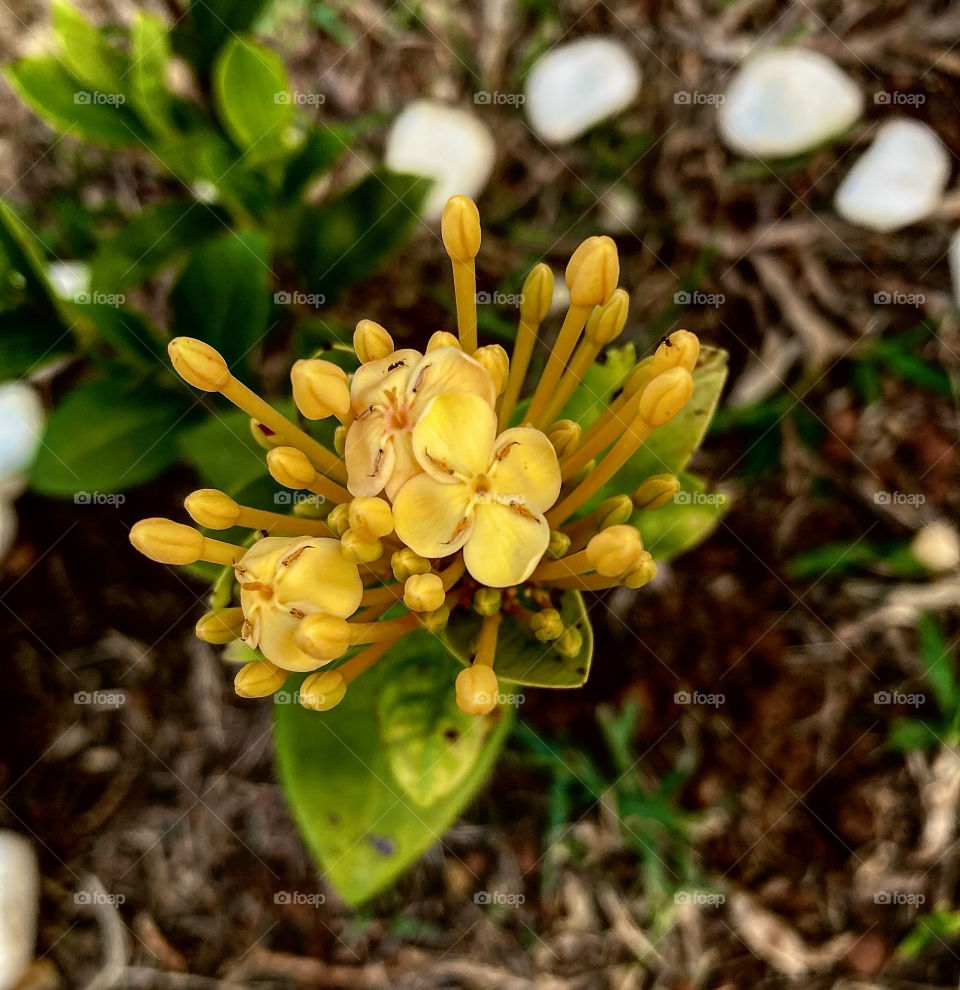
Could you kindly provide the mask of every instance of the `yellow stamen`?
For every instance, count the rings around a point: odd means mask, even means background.
[[[275,535],[303,535],[328,537],[333,535],[329,527],[319,520],[303,518],[240,505],[224,493],[213,489],[203,489],[190,494],[185,500],[184,504],[187,511],[198,525],[213,529],[226,529],[236,525],[269,532]]]
[[[501,430],[507,427],[516,404],[529,365],[540,324],[549,311],[553,296],[554,278],[552,271],[545,263],[539,263],[529,273],[522,288],[519,325],[510,362],[510,369],[506,387],[500,403],[498,417]]]
[[[486,665],[491,667],[494,665],[498,633],[502,616],[502,611],[498,610],[483,617],[480,633],[478,639],[476,656],[474,661],[476,665]]]
[[[479,214],[475,203],[466,196],[454,196],[446,203],[441,220],[441,232],[444,245],[452,263],[459,337],[464,352],[471,355],[477,348],[476,278],[475,271],[475,258],[480,248],[481,236]]]

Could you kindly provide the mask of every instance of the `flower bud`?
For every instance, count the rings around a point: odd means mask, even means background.
[[[493,344],[478,348],[472,355],[489,373],[493,381],[496,395],[500,396],[505,388],[509,371],[509,358],[505,349],[501,345]]]
[[[678,330],[668,336],[661,342],[653,356],[652,363],[652,372],[654,376],[675,367],[684,367],[687,371],[692,372],[697,362],[700,352],[700,342],[696,335],[686,330]]]
[[[469,714],[482,715],[487,714],[495,708],[499,691],[499,684],[495,673],[489,664],[476,664],[461,671],[457,676],[455,684],[456,701],[459,708]]]
[[[566,555],[569,550],[571,543],[571,539],[567,534],[557,530],[550,531],[550,538],[547,550],[546,555],[552,559],[559,559]]]
[[[559,459],[569,457],[576,449],[580,442],[582,434],[582,427],[578,422],[567,419],[556,421],[549,429],[547,436]]]
[[[594,344],[602,347],[610,343],[620,335],[625,325],[629,306],[629,295],[623,288],[618,288],[613,293],[608,301],[591,312],[585,327],[585,336]]]
[[[502,590],[494,588],[481,587],[475,592],[472,603],[474,611],[483,616],[488,616],[493,615],[500,611],[502,600]]]
[[[429,560],[423,558],[407,547],[403,547],[391,555],[391,566],[394,577],[399,583],[405,583],[410,576],[426,574],[432,568]]]
[[[583,640],[582,635],[579,630],[575,626],[571,626],[563,632],[561,636],[554,641],[554,649],[562,656],[569,659],[577,657],[580,653],[583,647]]]
[[[306,678],[300,688],[298,696],[300,704],[306,708],[320,712],[327,711],[333,708],[341,702],[345,696],[348,685],[341,673],[337,670],[330,671],[319,671]]]
[[[240,638],[244,621],[245,621],[242,609],[238,607],[230,607],[211,610],[202,616],[196,624],[195,631],[197,637],[206,642],[217,645],[223,645]]]
[[[350,626],[346,619],[323,613],[314,613],[303,618],[299,625],[295,634],[295,641],[301,650],[322,662],[329,662],[342,656],[352,643]]]
[[[574,488],[581,484],[594,470],[598,464],[594,457],[584,465],[569,478],[569,485]]]
[[[450,606],[445,603],[437,609],[430,612],[424,613],[420,616],[421,625],[429,632],[436,634],[442,632],[446,627],[448,623],[451,610]]]
[[[565,279],[570,292],[570,303],[574,306],[591,307],[604,304],[610,298],[616,287],[620,270],[617,248],[613,240],[607,236],[595,236],[586,239],[574,252],[566,268]]]
[[[348,504],[348,516],[349,526],[358,536],[372,540],[388,536],[394,530],[394,522],[391,507],[385,499],[378,497],[356,497]]]
[[[272,477],[282,485],[291,489],[301,489],[309,487],[312,483],[317,473],[313,465],[304,453],[295,447],[285,446],[280,446],[268,451],[266,457],[268,469]]]
[[[336,427],[334,434],[334,448],[338,456],[343,458],[345,453],[346,438],[349,430],[349,426],[345,424],[341,424]]]
[[[331,531],[338,537],[342,537],[349,527],[349,503],[342,503],[331,509],[326,518],[326,522]]]
[[[539,324],[549,313],[553,297],[554,283],[554,275],[549,266],[541,262],[536,265],[527,276],[523,284],[520,305],[521,320],[530,325]]]
[[[345,371],[338,366],[328,361],[317,359],[301,359],[294,363],[290,375],[294,401],[300,413],[309,420],[320,420],[332,415],[343,416],[350,410],[350,394]]]
[[[670,421],[686,404],[692,396],[694,384],[691,374],[687,369],[677,366],[656,376],[643,389],[638,408],[639,417],[651,427],[661,426]]]
[[[273,449],[277,444],[278,439],[276,433],[271,428],[251,417],[250,420],[250,426],[251,434],[259,446],[265,450]]]
[[[288,671],[278,668],[267,659],[248,663],[239,669],[235,677],[234,686],[236,694],[243,698],[260,698],[269,696],[282,687],[288,675]]]
[[[628,525],[615,525],[605,529],[590,539],[586,547],[586,556],[591,566],[603,577],[618,577],[634,567],[643,548],[641,538],[637,529]]]
[[[224,359],[212,346],[200,340],[189,337],[176,337],[168,343],[168,354],[177,373],[189,384],[199,389],[210,392],[222,390],[233,378]]]
[[[469,262],[475,258],[480,248],[481,240],[481,231],[478,207],[468,196],[456,195],[448,200],[444,208],[441,219],[441,235],[446,250],[451,259],[461,262]]]
[[[653,356],[647,356],[636,364],[628,375],[624,383],[623,389],[623,393],[627,398],[634,395],[643,389],[653,376],[652,370],[653,362]]]
[[[293,505],[292,510],[292,515],[302,518],[324,520],[330,510],[330,504],[321,496],[314,495],[311,497],[298,499]]]
[[[657,572],[657,565],[647,550],[641,553],[639,563],[625,576],[623,583],[627,588],[636,589],[646,584],[656,576]]]
[[[184,565],[197,561],[203,553],[204,539],[203,535],[193,527],[163,518],[149,518],[137,522],[130,531],[129,538],[134,547],[150,559],[162,563]]]
[[[362,364],[381,359],[394,352],[394,343],[392,337],[384,327],[372,320],[362,319],[357,323],[353,339],[354,350]]]
[[[404,584],[403,602],[411,611],[420,612],[434,612],[443,605],[445,594],[442,579],[435,573],[411,575]]]
[[[626,524],[632,516],[634,508],[631,499],[625,495],[610,496],[598,505],[595,518],[597,519],[598,529],[603,530],[609,527]]]
[[[213,489],[203,489],[192,493],[184,500],[184,505],[191,518],[199,525],[207,528],[219,530],[230,528],[236,524],[240,514],[240,507],[235,501],[223,492]]]
[[[441,330],[433,333],[429,339],[426,349],[428,353],[439,348],[450,346],[462,349],[462,346],[458,338],[450,332]]]
[[[341,543],[345,551],[358,561],[369,564],[377,561],[383,556],[384,548],[380,538],[371,538],[365,534],[347,527],[341,537]]]
[[[538,641],[546,643],[558,639],[564,632],[563,620],[558,610],[552,608],[548,608],[535,613],[530,620],[531,630]]]
[[[662,507],[671,501],[680,489],[681,484],[678,478],[670,474],[659,474],[648,477],[634,492],[632,498],[633,503],[637,509],[651,511]]]

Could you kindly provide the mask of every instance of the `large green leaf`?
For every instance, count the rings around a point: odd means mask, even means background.
[[[465,727],[451,712],[446,716],[436,714],[445,706],[455,706],[454,682],[459,666],[437,638],[423,631],[404,636],[376,666],[352,683],[343,702],[328,713],[316,713],[280,700],[275,705],[275,749],[280,778],[295,817],[309,847],[342,897],[354,906],[387,888],[397,877],[446,831],[483,784],[502,746],[512,718],[511,710],[501,707],[488,716],[477,716]],[[480,746],[466,746],[461,737],[444,741],[470,764],[453,787],[438,794],[430,784],[414,777],[418,766],[428,778],[436,772],[449,784],[450,773],[440,740],[415,744],[413,719],[402,741],[405,783],[393,774],[398,758],[384,741],[384,726],[379,717],[388,691],[391,724],[399,724],[408,692],[415,710],[424,711],[421,693],[431,690],[444,698],[429,703],[420,731],[431,736],[452,726],[482,738]],[[433,749],[439,762],[431,766],[423,755],[412,755],[419,748]],[[408,690],[392,688],[395,678],[415,677]],[[290,678],[281,697],[286,698],[302,678]],[[436,796],[428,804],[417,801],[433,792]]]
[[[218,411],[181,434],[179,443],[184,457],[198,472],[205,484],[235,496],[260,480],[268,478],[265,463],[265,452],[253,438],[250,427],[250,417],[242,411],[226,409]]]
[[[52,21],[55,34],[60,46],[60,60],[71,75],[80,83],[101,95],[123,96],[124,92],[124,77],[129,60],[117,49],[110,45],[102,32],[95,26],[72,4],[63,0],[58,0],[52,7]]]
[[[0,314],[0,381],[23,376],[41,369],[47,364],[73,351],[75,342],[71,334],[63,328],[59,321],[48,314],[35,312],[27,307]]]
[[[673,500],[657,510],[637,511],[630,521],[641,533],[644,547],[659,561],[667,560],[691,549],[710,536],[729,507],[729,500],[724,494],[708,492],[702,480],[690,474],[682,474],[681,479],[682,487]]]
[[[43,246],[27,226],[4,200],[0,199],[0,248],[6,255],[12,267],[22,275],[32,300],[58,313],[66,324],[70,321],[47,277]]]
[[[217,52],[226,40],[234,34],[246,31],[251,28],[268,0],[191,0],[187,6],[187,17],[176,24],[177,49],[196,65],[202,73],[206,73],[211,65]]]
[[[148,136],[138,117],[132,113],[126,104],[119,102],[118,94],[104,93],[93,94],[84,90],[55,56],[38,56],[21,59],[9,65],[6,70],[7,77],[13,89],[25,103],[50,125],[68,135],[95,143],[112,146],[141,144]]]
[[[173,130],[170,118],[171,98],[165,83],[166,68],[171,55],[169,39],[166,26],[161,19],[141,9],[136,15],[131,30],[131,62],[129,74],[129,87],[132,104],[137,112],[153,133],[160,135],[168,134]]]
[[[165,343],[158,329],[151,324],[146,316],[110,302],[110,294],[97,294],[85,295],[87,301],[75,304],[71,307],[76,319],[76,329],[93,344],[106,344],[111,356],[154,373],[160,367],[167,371],[169,364]]]
[[[565,405],[560,417],[576,421],[585,429],[602,413],[636,363],[636,349],[632,343],[617,347],[609,347],[604,352],[602,361],[596,361],[588,368],[581,382]]]
[[[79,496],[83,493],[109,493],[121,491],[154,477],[177,458],[176,430],[183,423],[189,408],[189,397],[165,392],[147,383],[134,384],[115,372],[111,377],[79,385],[66,395],[51,415],[31,476],[32,487],[44,494],[59,497]]]
[[[558,688],[573,688],[582,686],[588,678],[593,654],[593,634],[582,596],[576,591],[563,592],[560,609],[566,627],[576,626],[582,635],[582,648],[575,657],[565,657],[556,651],[553,643],[542,643],[534,637],[527,626],[508,615],[504,616],[498,635],[495,669],[499,680],[528,686]],[[451,652],[464,664],[471,664],[482,620],[475,612],[457,609],[452,613],[444,638]]]
[[[214,346],[224,357],[234,371],[251,362],[267,329],[272,278],[268,239],[256,230],[240,233],[229,233],[199,247],[192,255],[171,294],[175,333],[200,338]]]

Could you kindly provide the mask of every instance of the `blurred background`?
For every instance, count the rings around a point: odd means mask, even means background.
[[[44,3],[0,2],[0,47],[7,67],[0,110],[0,627],[3,637],[0,826],[30,841],[40,868],[9,833],[0,841],[0,987],[236,987],[934,987],[957,986],[960,765],[958,387],[957,99],[960,94],[960,6],[950,3],[693,0],[580,3],[498,0],[471,3],[278,0]],[[607,232],[616,239],[632,307],[625,336],[643,353],[681,326],[730,351],[730,381],[695,469],[726,497],[705,543],[661,567],[654,585],[590,599],[598,643],[590,682],[579,692],[528,691],[496,775],[454,828],[388,893],[353,912],[324,885],[292,822],[272,770],[269,704],[238,701],[224,659],[192,634],[209,587],[203,576],[152,565],[128,546],[127,530],[142,516],[180,516],[183,496],[202,483],[253,496],[262,470],[244,418],[216,417],[164,367],[164,338],[185,331],[222,346],[266,394],[279,398],[292,360],[349,338],[357,319],[374,318],[409,347],[452,325],[452,287],[435,217],[451,192],[474,194],[482,216],[480,335],[508,344],[522,275],[542,259],[559,273],[583,236]],[[246,92],[274,80],[285,98],[265,107]]]

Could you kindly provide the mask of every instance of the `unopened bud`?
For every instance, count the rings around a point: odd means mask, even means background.
[[[348,511],[349,528],[355,531],[358,536],[373,540],[388,536],[394,530],[394,523],[392,511],[389,503],[383,498],[372,496],[355,498],[349,503]]]
[[[698,337],[692,332],[685,330],[678,330],[668,336],[661,342],[653,356],[652,363],[652,372],[654,376],[675,367],[681,367],[692,373],[700,353],[700,343]]]
[[[595,458],[585,464],[570,477],[569,482],[570,487],[574,488],[581,484],[594,470],[598,464]]]
[[[527,276],[522,288],[520,311],[522,321],[530,325],[540,324],[549,312],[553,298],[554,282],[554,275],[549,266],[541,262],[536,265]]]
[[[230,607],[211,610],[202,616],[196,624],[195,631],[197,637],[206,642],[218,645],[224,645],[240,638],[245,619],[241,607]]]
[[[309,614],[301,620],[295,634],[295,643],[306,653],[324,663],[337,659],[345,653],[351,644],[351,632],[349,623],[344,619],[324,613]]]
[[[509,358],[506,351],[501,345],[493,344],[478,348],[472,355],[489,373],[493,381],[496,395],[499,396],[505,388],[509,371]]]
[[[558,639],[564,632],[563,620],[558,610],[552,608],[548,608],[535,613],[530,620],[530,627],[536,639],[541,642],[548,642]]]
[[[344,416],[350,408],[350,395],[346,374],[342,368],[328,361],[317,359],[301,359],[294,363],[290,375],[294,401],[301,414],[309,420],[319,420],[333,415]]]
[[[623,394],[628,397],[640,392],[652,378],[653,356],[649,356],[644,358],[636,364],[628,375],[624,383],[623,390]]]
[[[266,459],[268,469],[272,477],[282,485],[291,489],[301,489],[309,487],[313,482],[316,475],[316,471],[313,465],[304,453],[295,447],[287,446],[278,446],[267,452]]]
[[[582,434],[582,426],[574,420],[564,419],[556,422],[548,429],[547,436],[560,460],[570,456],[577,448],[580,442]]]
[[[239,669],[235,677],[234,686],[236,694],[243,698],[260,698],[269,696],[282,687],[288,675],[288,671],[280,669],[266,659],[248,663]]]
[[[651,427],[661,426],[670,421],[687,403],[693,394],[694,384],[691,374],[687,369],[677,366],[656,376],[643,389],[638,408],[639,417]]]
[[[341,424],[336,427],[334,434],[334,448],[337,454],[342,458],[345,454],[345,449],[346,439],[349,429],[349,425]]]
[[[647,551],[643,551],[639,562],[626,576],[623,582],[626,587],[632,589],[636,589],[646,584],[656,576],[657,572],[657,567],[656,563]]]
[[[326,518],[327,525],[336,536],[342,537],[349,527],[349,507],[348,503],[342,503],[331,509]]]
[[[482,616],[488,616],[493,615],[500,611],[502,600],[502,592],[500,589],[483,587],[478,589],[474,594],[472,606],[475,612]]]
[[[554,649],[562,656],[569,659],[577,657],[580,653],[583,647],[583,640],[582,635],[579,630],[575,626],[571,626],[563,632],[561,636],[554,641]]]
[[[616,495],[606,499],[599,504],[596,510],[597,525],[599,530],[603,530],[613,526],[621,525],[627,523],[631,517],[634,509],[632,501],[628,495]]]
[[[269,450],[277,446],[278,440],[277,434],[269,427],[254,418],[250,418],[250,426],[251,434],[259,446],[265,450]]]
[[[305,679],[300,688],[298,695],[299,701],[302,706],[311,710],[321,712],[327,711],[333,708],[341,702],[345,696],[348,685],[341,673],[337,670],[317,672]]]
[[[670,502],[681,488],[681,484],[678,478],[670,474],[659,474],[648,477],[634,492],[632,498],[633,503],[638,510],[651,511],[662,507]]]
[[[450,606],[445,603],[437,609],[430,612],[424,613],[420,616],[421,625],[429,632],[436,634],[442,632],[446,627],[448,623],[451,610]]]
[[[479,251],[481,242],[481,232],[479,212],[475,203],[468,196],[456,195],[448,200],[444,208],[441,219],[441,235],[446,250],[451,259],[461,262],[473,261]]]
[[[177,373],[189,384],[199,389],[210,392],[222,390],[231,381],[232,376],[224,358],[210,345],[200,340],[189,337],[176,337],[168,343],[168,354]]]
[[[411,575],[404,584],[403,602],[411,611],[420,612],[432,612],[443,606],[445,594],[442,579],[435,573]]]
[[[570,293],[570,303],[575,306],[590,307],[605,304],[616,288],[620,270],[617,248],[613,240],[607,236],[595,236],[586,239],[574,252],[567,266],[565,276]]]
[[[603,577],[617,577],[631,570],[636,564],[643,549],[640,534],[636,528],[626,525],[616,525],[605,529],[590,539],[586,547],[586,556],[591,566]]]
[[[406,546],[394,552],[391,557],[391,566],[394,577],[399,583],[405,583],[410,576],[426,574],[431,568],[430,561],[418,555]]]
[[[149,518],[137,522],[130,531],[129,538],[134,547],[149,558],[160,563],[184,565],[197,561],[203,553],[204,539],[203,535],[193,527],[163,518]]]
[[[629,295],[623,288],[618,288],[613,293],[608,301],[592,311],[585,327],[585,336],[593,343],[601,347],[610,343],[620,335],[624,327],[627,317],[629,305]]]
[[[357,561],[368,564],[377,561],[382,557],[384,550],[381,540],[377,538],[372,538],[348,527],[341,536],[341,542],[343,549],[353,556]]]
[[[240,507],[235,501],[223,492],[213,489],[203,489],[192,493],[184,500],[184,505],[191,518],[199,525],[207,528],[219,530],[230,528],[236,524],[240,514]]]
[[[488,664],[476,664],[461,671],[457,676],[455,684],[456,701],[459,708],[469,714],[482,715],[487,714],[495,708],[499,691],[499,684],[495,673]]]
[[[566,555],[569,550],[571,543],[571,539],[567,534],[557,530],[550,531],[550,539],[546,553],[548,557],[555,559],[559,559]]]
[[[429,339],[426,349],[427,353],[442,347],[455,347],[462,350],[462,346],[458,338],[450,332],[441,330],[433,333]]]
[[[362,364],[381,359],[391,354],[395,349],[392,337],[384,327],[372,320],[362,319],[356,325],[353,339],[354,349]]]

